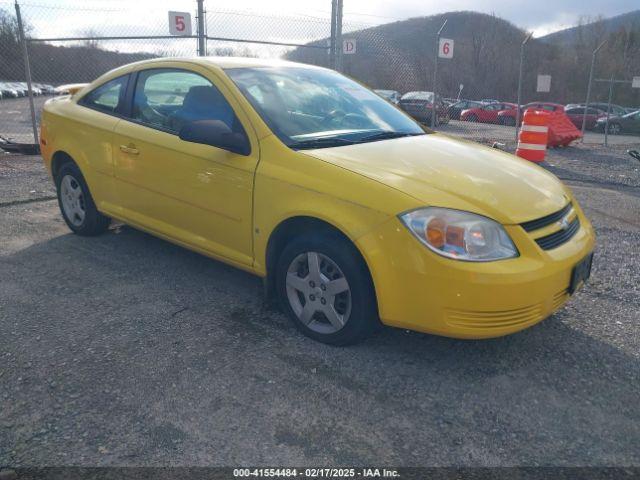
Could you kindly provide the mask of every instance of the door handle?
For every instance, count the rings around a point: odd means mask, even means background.
[[[137,155],[139,154],[139,150],[136,148],[132,146],[123,145],[119,145],[121,146],[119,147],[122,152],[127,153],[133,155]]]

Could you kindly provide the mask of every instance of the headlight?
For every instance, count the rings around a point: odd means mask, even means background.
[[[518,251],[503,227],[498,223],[486,217],[463,211],[434,207],[430,207],[412,211],[400,216],[401,220],[416,237],[431,250],[445,257],[461,260],[472,261],[489,261],[517,257]]]

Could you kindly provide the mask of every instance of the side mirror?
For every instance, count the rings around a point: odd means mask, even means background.
[[[244,132],[234,132],[223,122],[219,120],[199,120],[186,123],[181,129],[179,133],[179,138],[184,141],[208,145],[223,149],[234,153],[246,156],[250,154],[250,144]]]

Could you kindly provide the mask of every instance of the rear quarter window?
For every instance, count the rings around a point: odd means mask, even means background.
[[[105,83],[86,94],[79,100],[78,104],[106,113],[115,113],[121,104],[125,94],[128,79],[128,75],[111,80]]]

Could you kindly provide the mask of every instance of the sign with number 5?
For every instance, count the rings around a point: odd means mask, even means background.
[[[169,31],[171,35],[182,36],[191,36],[192,34],[191,14],[187,12],[179,12],[169,11]]]
[[[440,38],[439,41],[439,50],[438,57],[443,58],[449,59],[453,58],[454,40],[450,39]]]

